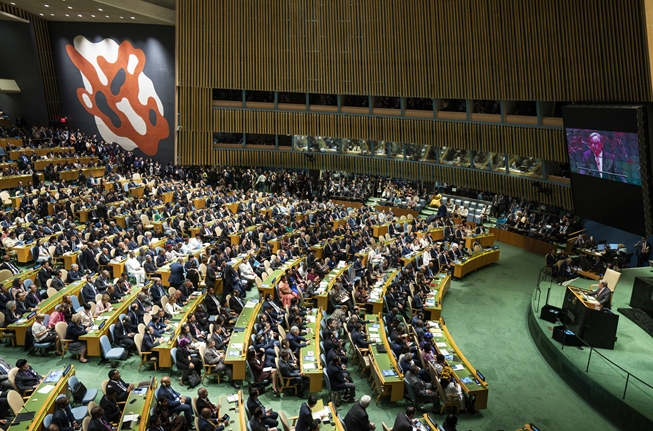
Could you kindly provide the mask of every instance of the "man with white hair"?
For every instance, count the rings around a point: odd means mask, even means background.
[[[371,397],[367,395],[363,395],[360,400],[353,405],[345,417],[344,421],[347,431],[368,431],[375,430],[376,427],[374,423],[370,422],[366,409],[371,404]]]

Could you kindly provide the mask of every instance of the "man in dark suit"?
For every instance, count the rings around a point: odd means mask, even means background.
[[[588,145],[589,149],[583,153],[580,159],[577,163],[578,173],[586,175],[609,179],[622,182],[627,182],[627,178],[621,175],[622,173],[616,163],[613,154],[603,151],[604,147],[603,136],[598,132],[590,134]]]
[[[199,412],[206,408],[210,410],[212,418],[216,418],[219,411],[218,407],[209,400],[208,395],[208,391],[205,387],[201,387],[197,390],[198,398],[196,401],[196,410]]]
[[[306,398],[305,393],[309,386],[309,382],[308,378],[305,378],[303,373],[289,363],[290,358],[290,354],[287,350],[281,353],[281,359],[279,362],[279,369],[283,377],[292,380],[294,384],[298,386],[297,395],[301,398]]]
[[[114,331],[114,337],[115,343],[120,345],[128,351],[136,351],[136,346],[134,340],[134,333],[130,331],[129,327],[132,322],[130,316],[126,316],[115,324]]]
[[[106,394],[101,398],[100,405],[104,410],[104,414],[108,421],[116,423],[121,419],[122,413],[117,403],[116,397],[117,393],[114,387],[107,386],[106,390]]]
[[[118,402],[122,401],[126,401],[130,393],[134,389],[134,385],[129,383],[124,382],[121,378],[120,371],[113,369],[108,372],[109,381],[106,388],[112,387],[116,392],[116,399]]]
[[[296,355],[298,355],[301,348],[305,347],[310,344],[310,340],[308,340],[301,336],[299,328],[296,326],[292,326],[289,333],[286,338],[289,342],[290,346],[289,347],[292,352]]]
[[[60,431],[73,431],[81,429],[81,424],[77,423],[70,407],[68,399],[66,397],[62,397],[56,400],[56,407],[53,413],[52,419],[51,423],[57,426]]]
[[[175,262],[170,265],[170,269],[169,282],[172,287],[179,288],[181,285],[185,277],[185,272],[183,264],[183,258],[178,258],[176,262]]]
[[[371,431],[375,429],[375,424],[369,421],[369,418],[366,409],[371,402],[371,396],[365,395],[361,397],[360,401],[355,403],[344,418],[344,421],[347,431]]]
[[[255,386],[250,386],[249,395],[246,404],[247,408],[249,412],[254,412],[258,408],[262,409],[263,413],[263,418],[262,422],[265,426],[269,428],[273,428],[278,426],[278,413],[273,411],[272,409],[266,409],[259,399],[259,389]]]
[[[313,421],[312,409],[317,403],[317,398],[314,396],[309,396],[307,402],[301,404],[300,410],[296,424],[295,431],[308,431]]]
[[[26,391],[36,389],[41,382],[42,378],[29,364],[26,359],[20,359],[15,363],[18,370],[16,374],[14,382],[19,393],[24,394]]]
[[[164,376],[161,380],[161,386],[158,392],[159,397],[163,396],[168,399],[168,407],[172,413],[182,413],[187,422],[187,429],[192,429],[194,421],[190,398],[182,395],[171,387],[170,377]]]
[[[605,280],[601,279],[598,283],[599,286],[597,290],[587,293],[588,296],[594,296],[600,304],[601,304],[602,308],[609,309],[610,307],[610,301],[612,293],[608,287],[608,283]]]
[[[53,274],[52,269],[49,262],[45,262],[42,267],[39,271],[37,275],[39,281],[41,286],[47,286],[47,280],[51,279]]]
[[[413,431],[413,425],[415,422],[414,418],[415,416],[415,406],[409,405],[406,409],[405,413],[403,412],[398,413],[393,427],[393,431]]]
[[[91,419],[87,427],[87,431],[107,431],[113,429],[105,415],[105,411],[101,406],[96,406],[91,409]]]
[[[93,281],[93,277],[90,275],[86,275],[86,282],[82,290],[82,296],[85,303],[96,302],[96,296],[99,292],[95,285]]]
[[[3,255],[3,262],[0,266],[0,270],[4,270],[6,269],[11,271],[12,275],[19,274],[17,273],[21,272],[16,265],[11,262],[10,261],[10,257],[9,255],[5,255],[4,257]]]
[[[241,298],[240,300],[240,291],[238,290],[233,290],[232,295],[228,304],[231,311],[236,312],[234,313],[240,314],[242,311],[244,307],[244,303],[243,302]]]

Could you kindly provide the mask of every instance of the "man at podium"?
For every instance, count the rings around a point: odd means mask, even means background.
[[[600,304],[602,308],[609,309],[610,307],[610,301],[612,293],[608,287],[608,283],[605,280],[601,279],[598,283],[599,286],[597,290],[585,293],[588,296],[594,296]]]

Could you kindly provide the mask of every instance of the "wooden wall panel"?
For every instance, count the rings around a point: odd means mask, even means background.
[[[280,2],[273,0],[179,0],[180,78],[185,85],[221,88],[391,96],[511,100],[522,100],[639,102],[652,100],[644,0],[529,1],[519,0],[468,0],[446,1],[418,0],[291,0]]]
[[[40,73],[44,89],[46,108],[49,121],[58,123],[61,119],[61,108],[54,65],[53,54],[50,39],[48,25],[47,21],[40,17],[25,11],[15,6],[0,2],[0,11],[8,13],[30,21],[31,27],[34,33],[34,39],[36,47]]]

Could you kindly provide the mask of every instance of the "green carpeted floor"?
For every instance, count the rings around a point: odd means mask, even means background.
[[[458,430],[516,430],[528,422],[536,424],[543,431],[584,429],[611,430],[616,428],[566,386],[541,357],[530,337],[526,322],[526,315],[538,272],[543,265],[544,257],[502,244],[499,263],[471,274],[461,281],[454,281],[443,305],[443,313],[452,336],[470,362],[486,376],[490,388],[488,409],[472,415],[460,414]],[[372,405],[367,411],[380,431],[382,421],[391,427],[398,412],[405,408],[406,402],[392,403],[383,399],[378,406]],[[95,357],[87,364],[75,363],[78,377],[89,387],[98,386],[102,380],[107,378],[108,365],[99,366]],[[161,377],[164,373],[144,369],[139,374],[137,358],[133,357],[119,366],[125,381],[137,382],[145,380],[154,375]],[[280,400],[267,393],[261,399],[268,408],[282,409],[291,415],[296,415],[302,401],[291,395],[284,395]],[[70,358],[32,356],[27,359],[43,374],[70,362]],[[1,354],[11,363],[24,356],[24,350],[1,345]],[[366,378],[360,378],[357,372],[351,371],[357,379],[357,397],[371,392]],[[211,396],[232,392],[232,388],[225,384],[218,385],[211,383],[207,386]],[[177,387],[184,394],[193,396],[195,392]],[[340,411],[344,417],[349,407],[345,403]],[[327,401],[328,395],[324,390],[320,396]]]

